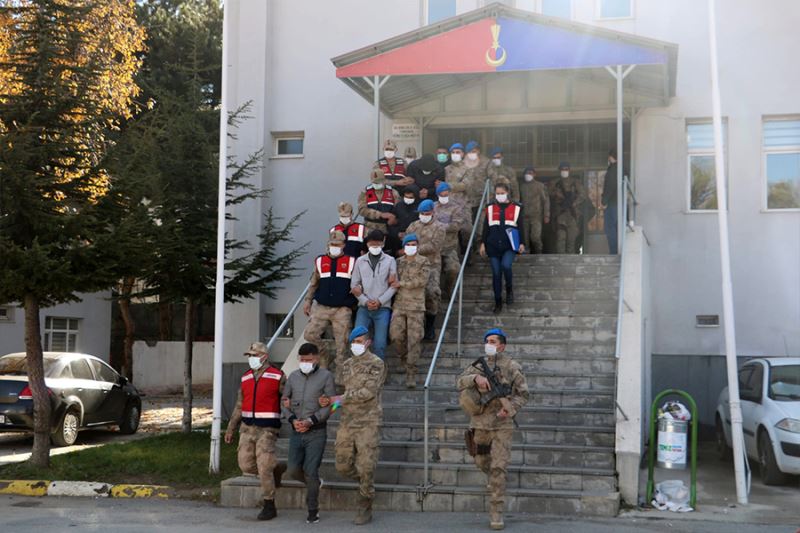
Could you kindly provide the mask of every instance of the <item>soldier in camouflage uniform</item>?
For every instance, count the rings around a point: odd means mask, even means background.
[[[472,189],[472,183],[468,180],[467,169],[463,159],[464,155],[464,146],[460,143],[454,143],[450,148],[451,163],[445,169],[445,180],[451,189],[450,199],[465,207],[465,218],[472,218],[472,213],[469,203],[468,191]],[[465,229],[460,232],[461,247],[463,251],[469,238],[469,232]]]
[[[407,232],[416,234],[419,242],[419,254],[429,259],[431,271],[426,290],[425,298],[426,302],[425,331],[424,340],[433,340],[435,335],[434,323],[439,310],[441,298],[441,291],[440,274],[442,262],[441,254],[446,240],[446,227],[433,219],[435,203],[429,199],[421,202],[418,208],[419,214],[419,220],[409,225]]]
[[[383,361],[369,350],[370,341],[368,329],[358,325],[350,334],[351,350],[354,355],[343,364],[343,383],[345,391],[342,397],[341,419],[335,443],[335,460],[337,472],[359,482],[359,510],[353,522],[357,525],[364,525],[372,520],[372,502],[374,498],[374,472],[377,461],[382,417],[381,395],[387,372]],[[323,406],[328,402],[324,396],[319,403]]]
[[[469,141],[466,146],[466,158],[464,164],[466,168],[465,181],[469,184],[467,194],[468,201],[473,220],[477,215],[477,211],[479,207],[484,190],[485,184],[487,177],[487,168],[490,164],[487,158],[480,153],[480,147],[476,141]]]
[[[513,202],[520,202],[520,188],[515,169],[510,166],[505,164],[504,161],[502,149],[496,147],[491,150],[491,159],[487,168],[487,175],[492,181],[492,188],[498,183],[500,178],[504,177],[508,182],[510,186],[510,196]]]
[[[386,181],[383,171],[379,169],[373,169],[370,176],[371,184],[361,191],[358,201],[358,214],[363,217],[364,223],[369,230],[377,229],[386,234],[388,233],[388,225],[393,225],[397,223],[395,215],[391,213],[394,206],[399,200],[399,195]]]
[[[476,446],[475,453],[475,462],[479,469],[487,474],[490,494],[490,528],[495,529],[504,529],[503,515],[505,500],[507,466],[510,460],[513,429],[513,418],[529,399],[529,393],[525,377],[519,364],[505,354],[506,342],[506,334],[499,328],[488,330],[484,337],[487,366],[495,373],[501,383],[512,386],[510,395],[504,398],[495,398],[482,407],[479,400],[481,394],[489,392],[491,387],[483,372],[474,366],[468,367],[457,380],[457,387],[461,395],[461,404],[470,416],[470,426],[471,438]]]
[[[434,211],[435,220],[445,226],[446,230],[445,244],[441,251],[442,263],[442,272],[443,278],[442,283],[443,295],[449,298],[457,279],[460,268],[459,247],[459,233],[463,231],[470,232],[472,225],[469,212],[458,198],[454,197],[451,192],[451,187],[446,183],[441,183],[436,190],[438,198]]]
[[[556,227],[556,253],[563,254],[576,254],[576,241],[579,234],[582,221],[582,207],[588,197],[580,178],[570,174],[570,166],[568,162],[561,162],[559,166],[560,175],[553,187],[553,208]]]
[[[430,261],[425,257],[418,254],[418,240],[416,234],[407,234],[403,240],[403,256],[397,260],[398,279],[392,285],[397,289],[390,328],[390,335],[400,357],[406,368],[406,387],[416,388],[417,364],[421,350],[421,343],[424,331],[425,303],[425,291],[430,275]]]
[[[258,520],[271,520],[277,516],[275,504],[275,488],[280,486],[280,476],[287,466],[278,464],[276,456],[276,443],[280,427],[280,399],[285,385],[286,379],[282,371],[269,363],[266,345],[256,341],[244,355],[248,357],[249,370],[242,376],[236,404],[223,439],[228,444],[232,443],[234,432],[239,428],[238,461],[239,467],[245,476],[258,476],[262,487],[263,507],[258,516]]]
[[[550,218],[550,203],[549,194],[546,186],[535,179],[535,169],[527,166],[524,171],[524,180],[520,188],[521,200],[527,215],[524,222],[527,226],[527,242],[523,243],[531,253],[541,254],[543,252],[542,233],[543,223],[548,225]]]

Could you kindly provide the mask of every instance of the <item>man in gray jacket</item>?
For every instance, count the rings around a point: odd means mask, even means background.
[[[318,347],[311,343],[305,343],[299,348],[298,355],[300,368],[291,373],[286,381],[282,397],[282,414],[292,426],[287,464],[287,473],[293,478],[306,484],[308,513],[307,523],[315,523],[319,521],[318,511],[319,507],[318,498],[320,485],[319,468],[322,460],[327,438],[326,424],[331,411],[330,406],[320,407],[319,398],[323,396],[329,397],[335,395],[335,388],[333,376],[329,371],[319,366],[320,357]]]

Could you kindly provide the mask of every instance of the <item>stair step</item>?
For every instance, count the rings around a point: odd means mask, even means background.
[[[616,317],[564,315],[560,316],[550,316],[533,314],[527,315],[522,311],[514,315],[496,315],[492,313],[485,314],[473,313],[462,315],[462,327],[482,329],[487,327],[520,328],[586,328],[610,331],[616,331]],[[457,314],[451,316],[450,327],[454,327],[457,323]]]
[[[594,345],[615,345],[616,329],[578,328],[555,328],[528,326],[517,326],[515,327],[503,328],[509,336],[509,341],[515,346],[522,344],[532,344],[574,342],[588,342]],[[450,323],[445,333],[445,342],[457,342],[457,321]],[[482,336],[485,331],[484,327],[476,328],[472,327],[464,328],[462,323],[462,341],[474,339],[464,336],[465,332],[477,333]],[[498,325],[488,327],[503,327]]]
[[[574,301],[601,301],[610,300],[617,301],[619,291],[615,288],[596,288],[590,289],[568,288],[555,288],[539,289],[530,287],[523,281],[514,280],[514,296],[518,302],[563,300]],[[478,283],[473,282],[464,286],[463,297],[469,299],[479,297],[493,296],[492,280],[488,278],[486,280]]]
[[[518,424],[563,424],[613,428],[615,423],[614,413],[613,409],[603,408],[594,408],[530,407],[526,406],[518,412],[515,418]],[[408,422],[422,422],[424,418],[423,404],[418,404],[416,408],[412,409],[406,404],[387,405],[383,404],[383,417],[385,421]],[[470,418],[459,406],[450,406],[430,405],[428,411],[429,421],[436,421],[448,424],[466,424]]]
[[[618,300],[614,299],[587,301],[561,300],[546,300],[526,302],[518,302],[510,306],[504,305],[502,311],[496,315],[502,317],[525,316],[569,316],[573,315],[588,316],[616,317],[618,309]],[[485,315],[492,315],[494,307],[493,297],[489,298],[470,298],[465,295],[463,302],[463,313],[467,316],[474,314]],[[442,309],[444,310],[449,302],[444,302]]]
[[[613,389],[615,382],[615,376],[613,372],[604,373],[600,372],[594,373],[581,370],[573,372],[562,371],[558,372],[543,371],[539,373],[525,376],[529,388],[570,389],[589,389],[594,390],[601,389],[606,390]],[[432,377],[431,385],[438,386],[456,386],[456,379],[461,373],[463,369],[437,368]],[[397,372],[391,372],[387,378],[387,384],[405,384],[405,375]],[[420,374],[417,381],[419,386],[422,382],[425,374]]]
[[[557,289],[618,289],[618,276],[564,276],[538,275],[515,267],[514,274],[515,286],[523,287],[531,289],[540,289],[544,290]],[[465,287],[492,283],[492,273],[488,270],[482,271],[466,270],[465,275]]]
[[[581,407],[614,408],[614,398],[613,391],[600,391],[576,389],[570,390],[530,389],[531,397],[528,405],[538,407]],[[383,392],[382,399],[385,404],[404,404],[415,406],[424,402],[424,391],[421,387],[409,390],[404,387],[387,386]],[[459,393],[453,388],[431,388],[429,392],[429,400],[432,405],[443,405],[458,406]]]
[[[619,265],[563,264],[549,265],[526,264],[523,262],[517,262],[513,267],[515,278],[518,272],[522,275],[541,277],[562,277],[567,278],[574,277],[597,278],[606,278],[611,279],[615,277],[619,277],[620,269]],[[491,274],[491,267],[488,261],[473,261],[467,268],[466,272],[475,275],[480,275]]]

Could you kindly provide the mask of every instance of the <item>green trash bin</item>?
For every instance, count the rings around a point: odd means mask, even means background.
[[[668,417],[662,417],[658,419],[658,436],[657,459],[657,466],[666,469],[685,470],[687,466],[688,421],[685,421],[672,419]]]

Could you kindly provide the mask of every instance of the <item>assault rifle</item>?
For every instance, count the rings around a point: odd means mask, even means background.
[[[495,373],[489,366],[484,356],[479,358],[471,365],[482,372],[484,376],[489,382],[490,390],[485,393],[480,393],[480,403],[481,407],[485,407],[488,403],[497,398],[500,402],[503,408],[510,413],[514,413],[514,409],[508,397],[512,394],[512,385],[503,383],[499,379]],[[519,427],[519,423],[513,418],[515,426]]]

